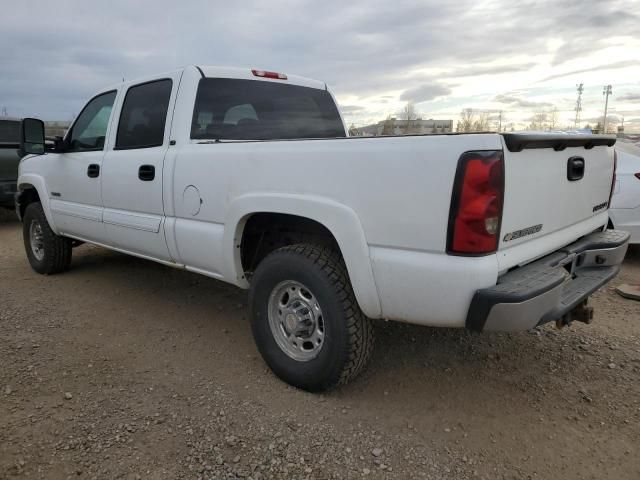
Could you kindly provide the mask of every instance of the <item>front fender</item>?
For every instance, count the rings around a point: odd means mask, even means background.
[[[19,175],[17,184],[18,196],[20,196],[23,192],[29,188],[35,188],[38,193],[38,195],[48,222],[52,230],[57,234],[59,233],[56,227],[51,213],[50,204],[50,196],[43,177],[39,175],[31,173]]]
[[[382,314],[379,297],[373,274],[368,245],[359,218],[351,208],[326,198],[307,195],[279,194],[266,192],[243,195],[233,200],[228,207],[223,240],[223,251],[232,253],[225,256],[225,277],[236,280],[237,285],[247,288],[249,284],[244,277],[239,248],[245,223],[253,213],[279,213],[300,216],[320,223],[334,235],[343,256],[356,298],[362,311],[370,318],[380,318]]]

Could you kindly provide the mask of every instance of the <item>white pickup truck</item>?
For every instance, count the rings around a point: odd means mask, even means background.
[[[255,340],[264,360],[280,378],[298,387],[316,392],[350,380],[363,369],[374,345],[371,319],[391,319],[423,325],[497,331],[525,330],[547,322],[590,321],[592,312],[585,304],[588,296],[616,275],[627,249],[628,233],[606,229],[615,164],[612,137],[505,133],[453,134],[402,137],[348,138],[333,97],[324,82],[269,71],[194,66],[104,88],[87,103],[65,137],[46,147],[40,120],[24,119],[20,146],[26,155],[20,165],[16,206],[22,220],[26,253],[33,269],[45,275],[68,269],[74,245],[87,242],[212,277],[250,290],[250,319]]]

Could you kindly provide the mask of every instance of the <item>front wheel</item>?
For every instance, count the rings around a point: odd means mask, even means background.
[[[50,227],[41,204],[37,201],[27,206],[23,220],[23,237],[27,256],[32,269],[41,274],[53,274],[67,270],[70,265],[72,254],[72,240],[56,235]]]
[[[307,244],[299,244],[281,248],[268,255],[258,266],[252,279],[250,294],[251,323],[254,337],[260,353],[273,372],[288,384],[309,391],[321,391],[349,381],[359,374],[369,359],[374,343],[371,321],[362,313],[357,303],[342,260],[336,252],[328,248]]]

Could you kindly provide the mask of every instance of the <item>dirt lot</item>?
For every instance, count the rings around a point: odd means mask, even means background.
[[[0,478],[271,478],[448,478],[640,479],[640,303],[619,298],[609,286],[595,296],[596,320],[591,326],[576,324],[559,332],[550,326],[528,333],[483,335],[381,322],[377,328],[377,344],[372,364],[356,382],[326,395],[311,395],[286,386],[268,371],[254,346],[246,316],[246,293],[220,282],[90,246],[76,248],[71,272],[59,276],[43,277],[30,270],[24,254],[19,223],[3,213],[0,228]],[[616,283],[640,280],[640,250],[632,250]]]

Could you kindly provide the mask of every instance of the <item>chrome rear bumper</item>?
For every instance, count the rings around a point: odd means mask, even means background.
[[[529,329],[541,324],[561,318],[583,303],[592,293],[616,276],[626,253],[630,236],[627,232],[615,230],[608,230],[601,232],[595,232],[541,259],[507,273],[499,278],[496,286],[476,291],[467,314],[466,327],[478,331],[517,331]]]

